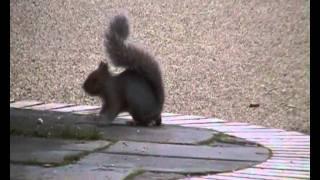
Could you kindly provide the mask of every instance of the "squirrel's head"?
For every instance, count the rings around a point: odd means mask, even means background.
[[[106,84],[111,75],[110,75],[107,63],[101,61],[98,68],[89,74],[89,75],[82,86],[85,92],[92,96],[96,96],[101,95],[101,94],[104,90]]]

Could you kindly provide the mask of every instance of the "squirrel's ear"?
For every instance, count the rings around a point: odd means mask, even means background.
[[[103,69],[108,70],[108,64],[102,61],[101,61],[99,65],[99,69]]]

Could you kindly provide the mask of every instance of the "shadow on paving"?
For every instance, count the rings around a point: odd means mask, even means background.
[[[145,127],[127,126],[124,119],[118,119],[112,124],[103,124],[103,121],[97,121],[95,115],[85,115],[69,113],[10,108],[10,179],[35,179],[39,178],[52,179],[66,178],[71,179],[86,179],[90,178],[101,179],[149,179],[153,177],[160,179],[171,179],[182,178],[189,175],[226,172],[249,167],[262,162],[269,158],[269,150],[254,143],[206,129],[183,127],[168,125],[164,125],[160,127]]]

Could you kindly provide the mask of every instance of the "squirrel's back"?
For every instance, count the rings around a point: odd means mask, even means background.
[[[106,32],[104,46],[105,44],[107,54],[108,54],[111,61],[115,66],[123,67],[130,71],[136,72],[142,77],[149,83],[156,98],[162,110],[162,108],[164,101],[164,90],[162,78],[161,71],[158,64],[153,56],[146,51],[130,43],[125,42],[129,35],[129,25],[128,18],[124,15],[117,15],[112,19],[110,23],[109,28]]]

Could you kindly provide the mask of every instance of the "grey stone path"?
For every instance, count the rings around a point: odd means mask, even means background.
[[[288,180],[305,179],[310,179],[310,136],[301,133],[279,129],[272,129],[246,123],[230,122],[220,119],[199,116],[168,113],[162,113],[164,126],[157,128],[146,128],[157,133],[160,138],[153,135],[146,141],[142,141],[144,130],[140,127],[125,126],[126,121],[132,120],[128,113],[121,113],[113,124],[108,125],[95,116],[99,111],[99,106],[94,106],[54,103],[47,103],[36,101],[18,101],[10,100],[10,133],[16,141],[23,134],[26,138],[36,136],[31,140],[40,141],[34,138],[42,138],[42,142],[54,140],[50,151],[69,151],[70,149],[60,149],[66,146],[60,142],[66,140],[67,143],[87,148],[92,146],[86,144],[96,144],[96,148],[89,150],[82,149],[80,153],[66,155],[60,163],[40,163],[32,159],[26,162],[10,161],[12,179],[62,179],[66,178],[71,179],[88,179],[88,176],[97,179],[194,179],[198,180],[217,179],[268,179],[273,180],[284,179]],[[148,157],[176,159],[214,160],[218,165],[208,174],[192,174],[190,178],[186,173],[172,173],[174,168],[169,172],[161,172],[159,163]],[[167,133],[171,130],[178,141],[183,136],[177,136],[183,127],[187,127],[184,132],[191,130],[189,134],[194,133],[204,135],[199,139],[190,139],[184,143],[170,142],[165,142],[160,137],[167,137]],[[221,167],[221,161],[231,161],[244,162],[249,159],[255,165],[232,171],[218,172]],[[107,131],[102,132],[107,127],[116,129],[123,126],[126,133],[126,128],[131,129],[131,133],[140,134],[133,139],[123,135],[126,139],[120,139],[115,136],[111,139]],[[264,146],[270,149],[268,160],[262,162],[255,158],[262,158],[266,150]],[[143,157],[143,161],[149,158],[150,162],[137,162],[136,156]],[[131,164],[126,161],[121,158],[126,155],[130,157],[130,161],[135,163]],[[101,161],[94,163],[88,161],[97,158]],[[11,140],[11,147],[16,147],[15,141]],[[27,149],[28,145],[23,144],[19,146]],[[110,143],[100,148],[101,143]],[[110,163],[109,159],[116,160],[116,163]],[[99,159],[100,154],[107,156]],[[37,152],[43,148],[33,149]],[[246,156],[245,153],[251,153],[251,156]],[[20,150],[10,150],[15,153]],[[158,169],[150,171],[145,169]],[[30,150],[25,152],[35,152]],[[247,158],[252,156],[254,159]],[[71,140],[77,139],[82,141]]]
[[[12,108],[10,108],[10,128],[11,132],[10,143],[10,179],[17,179],[142,179],[178,179],[200,174],[227,172],[250,167],[269,159],[270,153],[268,149],[251,142],[225,135],[212,130],[172,125],[164,125],[160,127],[143,127],[129,126],[125,124],[126,119],[117,119],[115,123],[106,125],[95,119],[95,115],[84,115],[65,112]],[[92,140],[85,140],[87,135]]]

